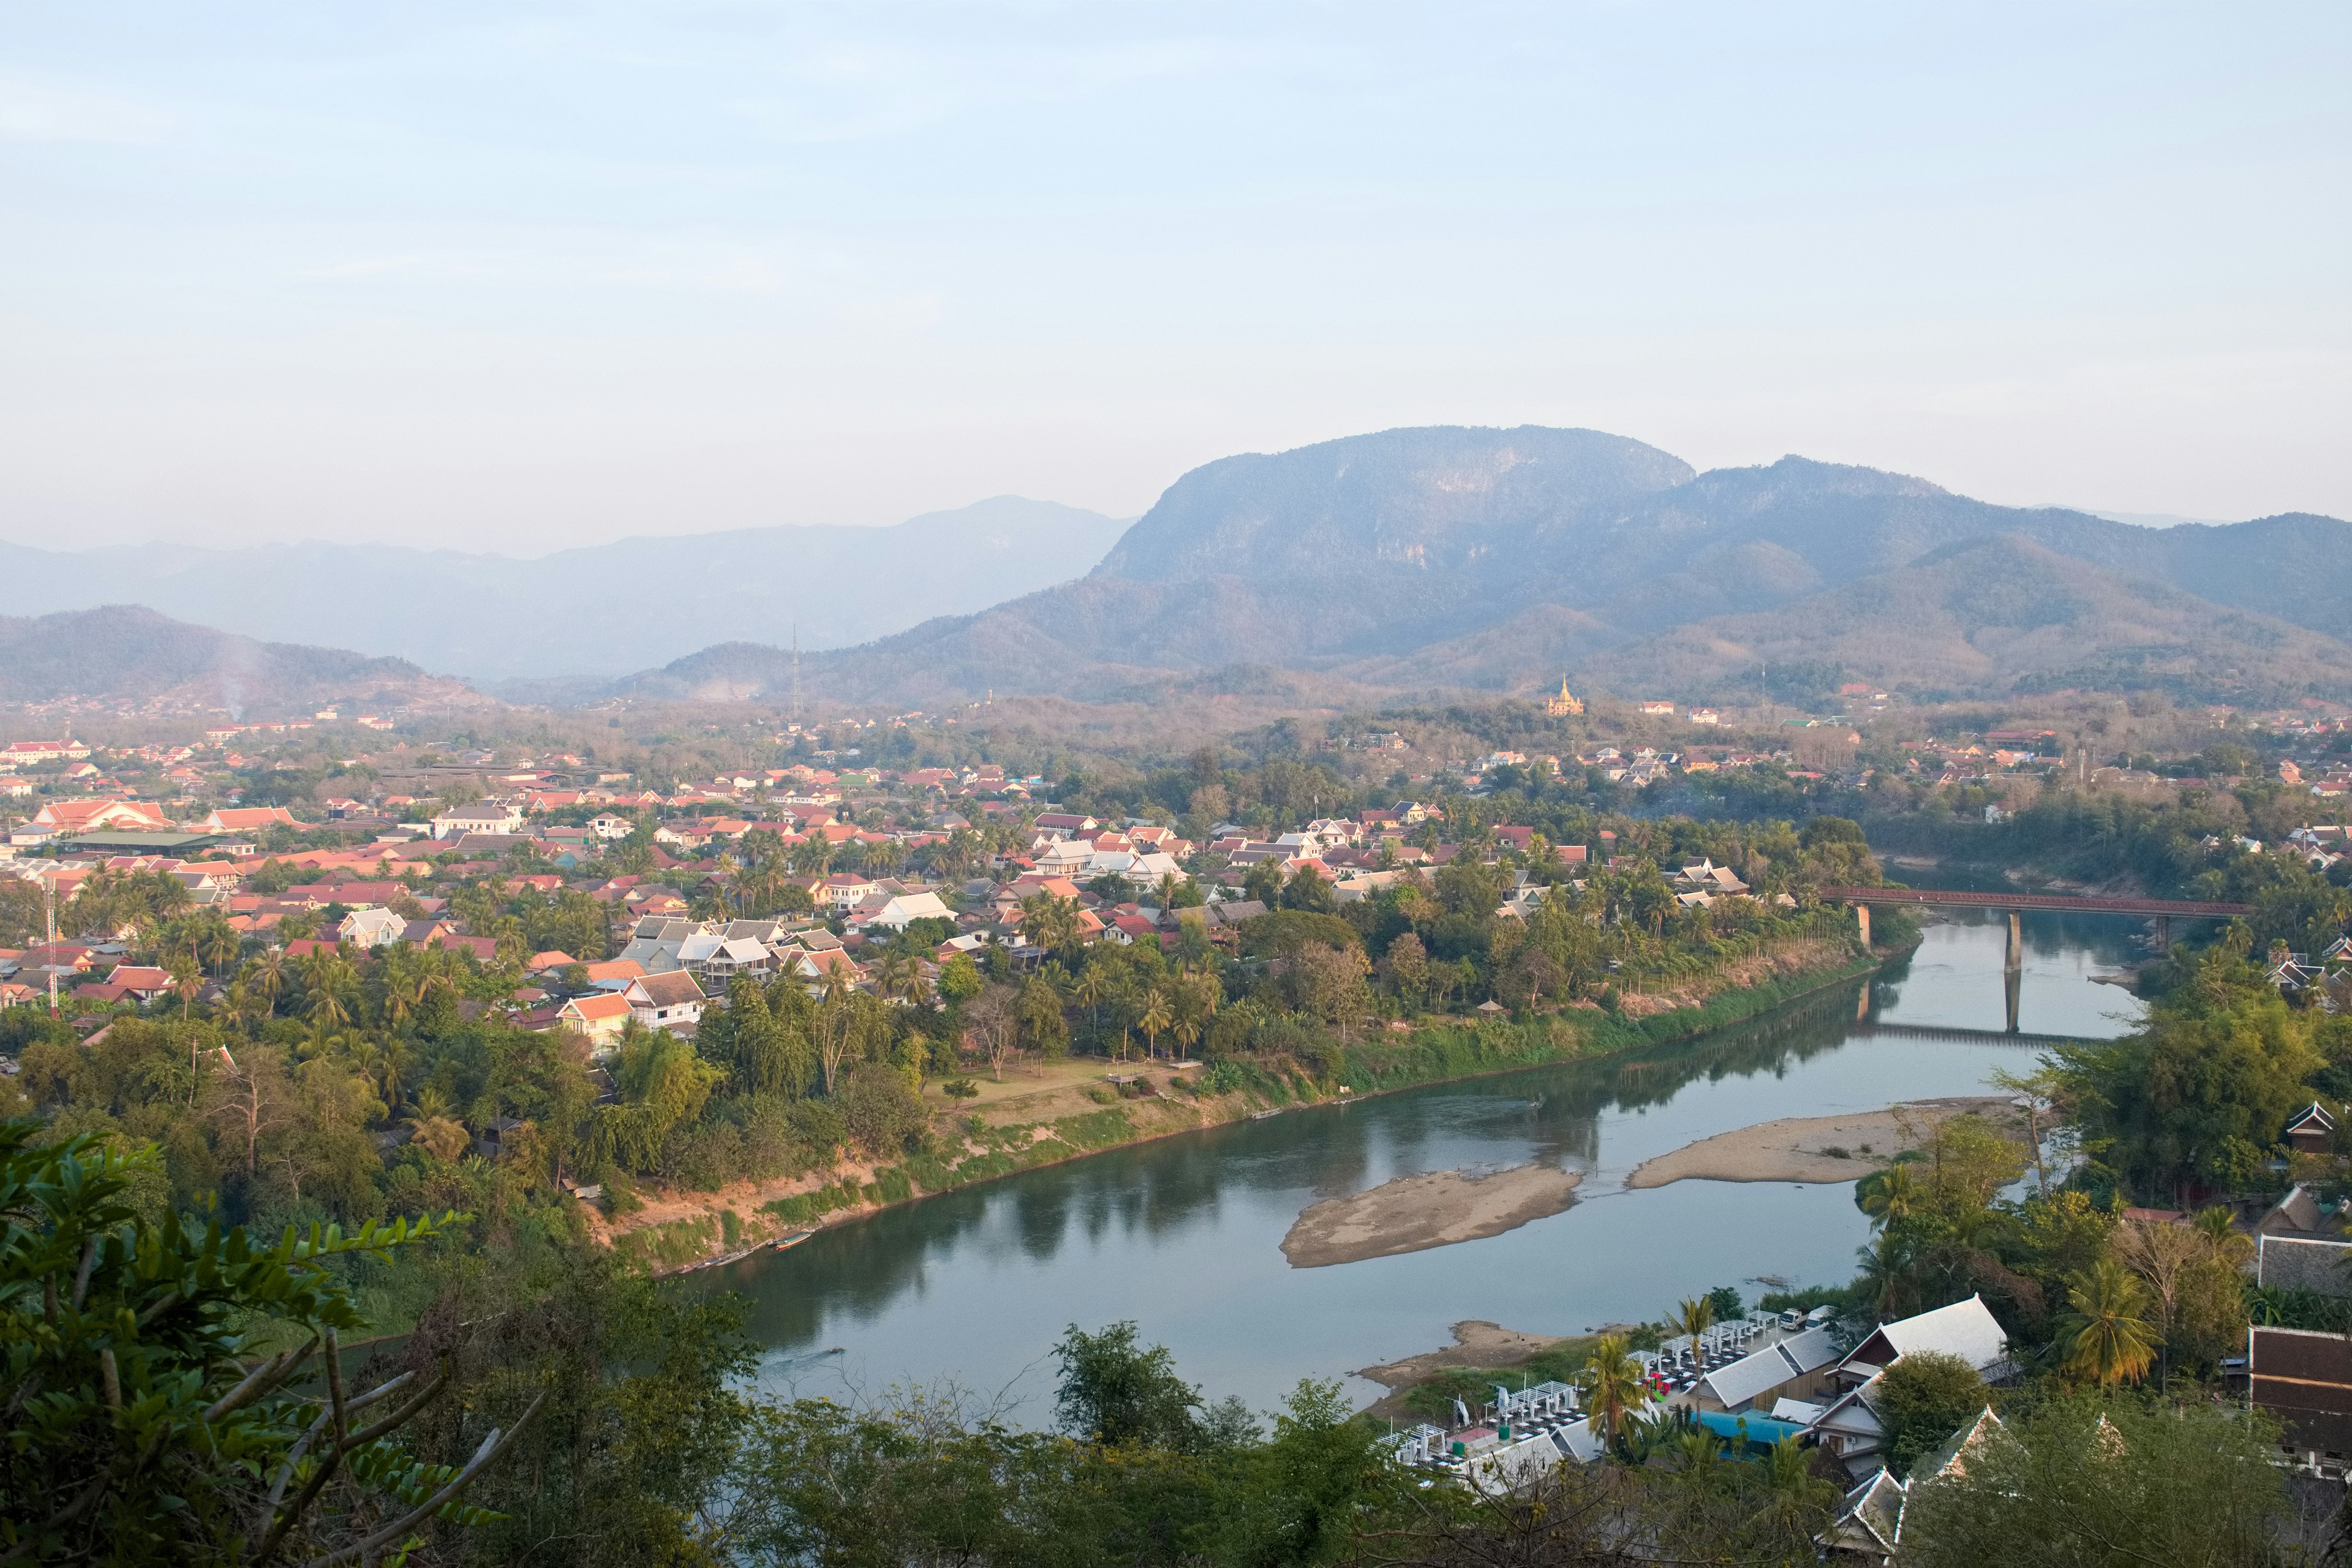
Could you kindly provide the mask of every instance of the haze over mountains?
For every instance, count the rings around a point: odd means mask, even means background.
[[[1401,429],[1210,463],[1179,479],[1087,577],[803,663],[806,692],[842,700],[940,704],[992,690],[1102,698],[1290,668],[1385,689],[1532,690],[1568,674],[1621,690],[1727,700],[1769,680],[1777,698],[1802,701],[1849,679],[1903,688],[1918,697],[1972,696],[2074,685],[2164,689],[2189,699],[2263,700],[2352,690],[2352,524],[2311,515],[2153,530],[2073,510],[1994,507],[1906,476],[1800,459],[1706,473],[1643,443],[1589,430]],[[749,697],[782,692],[789,668],[772,647],[730,643],[621,682],[616,689],[649,696]]]
[[[0,703],[44,702],[71,696],[102,696],[128,702],[163,701],[274,715],[339,700],[360,708],[401,706],[419,701],[477,702],[482,700],[458,682],[430,677],[413,664],[333,648],[268,643],[173,620],[142,606],[114,605],[33,618],[0,616]]]
[[[245,632],[415,651],[415,660],[478,679],[522,675],[572,677],[567,695],[718,700],[784,697],[791,686],[790,626],[800,619],[804,694],[831,701],[937,708],[993,692],[1103,699],[1186,689],[1275,691],[1291,670],[1331,692],[1535,691],[1561,679],[1622,695],[1812,703],[1859,679],[1926,700],[2066,689],[2163,689],[2186,700],[2258,702],[2352,695],[2352,523],[2309,514],[2153,529],[2064,509],[1994,507],[1906,476],[1803,459],[1705,473],[1644,443],[1584,429],[1423,427],[1221,459],[1182,475],[1131,528],[1076,509],[1007,497],[883,530],[793,528],[621,542],[531,561],[324,543],[249,551],[12,556],[0,605],[137,598]],[[614,680],[616,671],[705,640],[702,650]]]
[[[323,540],[223,551],[169,545],[77,553],[12,546],[0,584],[0,612],[26,616],[130,601],[246,637],[357,647],[484,682],[536,678],[613,678],[728,637],[788,643],[796,620],[803,648],[862,643],[940,615],[972,612],[1090,569],[1118,537],[1127,522],[1057,503],[1004,496],[884,528],[803,526],[619,541],[529,559]]]

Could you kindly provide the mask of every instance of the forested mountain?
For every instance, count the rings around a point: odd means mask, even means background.
[[[414,664],[333,648],[262,642],[173,620],[142,606],[113,605],[31,618],[0,616],[0,703],[47,701],[74,696],[136,701],[163,699],[219,707],[236,714],[274,715],[338,700],[388,707],[419,700],[463,700],[472,696],[459,683],[430,678]]]
[[[614,542],[530,559],[320,540],[220,552],[172,546],[106,551],[100,570],[90,556],[15,547],[0,585],[0,611],[28,615],[129,601],[245,636],[358,647],[474,679],[615,676],[730,637],[788,646],[796,622],[803,647],[838,647],[876,638],[943,614],[968,613],[1089,570],[1118,536],[1125,523],[1085,510],[1007,495],[889,527],[782,527]]]
[[[940,703],[989,689],[1099,697],[1236,666],[1318,669],[1375,688],[1530,690],[1570,671],[1618,689],[1713,699],[1752,689],[1758,663],[1776,663],[1812,682],[1839,677],[1976,694],[2051,684],[2116,683],[2242,698],[2352,690],[2352,524],[2303,514],[2231,525],[2154,530],[2065,510],[1994,507],[1902,475],[1789,458],[1767,467],[1702,473],[1642,443],[1586,430],[1402,429],[1211,463],[1181,478],[1087,577],[803,664],[806,690],[841,700]],[[780,688],[788,664],[773,647],[732,643],[630,679],[619,689],[643,694],[746,696]]]

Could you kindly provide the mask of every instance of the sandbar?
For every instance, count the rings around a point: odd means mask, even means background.
[[[1891,1163],[1897,1153],[1917,1146],[1937,1121],[1972,1112],[2021,1141],[2026,1133],[2011,1100],[2001,1096],[1919,1100],[1881,1110],[1821,1117],[1781,1119],[1716,1135],[1643,1163],[1626,1179],[1628,1188],[1651,1188],[1689,1179],[1733,1182],[1849,1183]],[[1825,1152],[1843,1148],[1845,1158]]]
[[[1470,1320],[1453,1324],[1454,1346],[1360,1370],[1356,1375],[1381,1384],[1392,1392],[1422,1383],[1442,1371],[1460,1367],[1485,1369],[1513,1366],[1564,1341],[1562,1337],[1529,1334],[1482,1320]]]
[[[1495,1236],[1569,1208],[1580,1176],[1554,1166],[1532,1164],[1487,1173],[1448,1171],[1399,1178],[1365,1192],[1313,1205],[1302,1212],[1283,1241],[1281,1248],[1294,1268],[1315,1268],[1402,1254]]]

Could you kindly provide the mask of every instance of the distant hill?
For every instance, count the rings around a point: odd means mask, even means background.
[[[1587,662],[1588,679],[1623,690],[1720,693],[1755,690],[1759,670],[1778,666],[1823,694],[1845,680],[1866,680],[1930,700],[1985,692],[2160,689],[2194,701],[2269,702],[2315,690],[2352,693],[2352,646],[2273,617],[2225,607],[2161,584],[2122,577],[2011,533],[1948,546],[1910,565],[1840,584],[1771,612],[1710,618],[1685,626]]]
[[[143,607],[112,605],[30,618],[0,616],[0,703],[47,701],[72,696],[138,702],[157,699],[215,705],[235,714],[276,715],[341,700],[365,706],[395,706],[420,700],[465,700],[473,695],[456,682],[435,679],[411,663],[326,647],[266,643],[173,620]]]
[[[1766,467],[1699,472],[1654,447],[1590,430],[1433,428],[1391,431],[1211,463],[1179,479],[1087,575],[965,616],[942,617],[863,647],[803,660],[805,690],[841,700],[938,704],[992,690],[1089,697],[1138,693],[1232,667],[1318,670],[1370,689],[1531,691],[1570,674],[1661,694],[1701,700],[1754,689],[1748,654],[1767,647],[1800,688],[1835,670],[1981,696],[2097,671],[2103,682],[2241,694],[2349,693],[2341,657],[2352,634],[2352,523],[2300,514],[2235,524],[2148,529],[2073,510],[1994,507],[1907,476],[1790,458]],[[772,647],[733,642],[629,678],[614,689],[649,696],[781,693],[790,663]],[[1905,661],[1865,653],[1870,638],[1839,617],[1857,617],[1899,639],[1905,629],[1871,605],[1933,616],[1940,651]],[[2009,597],[1960,592],[1971,561],[2020,593],[2040,573],[2070,617],[2017,626]],[[1999,539],[2010,542],[1980,558],[1953,552]]]
[[[889,527],[782,527],[618,542],[530,559],[319,541],[218,552],[172,546],[89,555],[13,547],[0,587],[0,612],[33,614],[128,601],[248,637],[355,646],[478,680],[615,676],[733,637],[788,646],[796,621],[803,648],[863,643],[941,615],[971,612],[1089,571],[1118,537],[1126,524],[1085,510],[1007,495]]]

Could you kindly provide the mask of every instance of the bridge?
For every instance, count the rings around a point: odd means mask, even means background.
[[[2011,1030],[1996,1031],[1955,1026],[1898,1024],[1870,1021],[1858,1032],[1859,1037],[1920,1040],[1941,1043],[1974,1043],[2009,1045],[2069,1046],[2094,1043],[2089,1037],[2043,1034]]]
[[[2251,913],[2250,904],[2128,897],[2084,896],[1934,889],[1902,887],[1823,887],[1818,890],[1822,900],[1861,905],[1896,905],[1989,908],[2012,911],[2027,910],[2087,913],[2105,913],[2162,919],[2170,917],[2226,919]]]
[[[1865,946],[1870,941],[1869,911],[1873,905],[1997,909],[2007,912],[2008,936],[2004,972],[2008,1036],[2020,1036],[2019,1010],[2022,956],[2021,913],[2027,910],[2137,916],[2155,921],[2158,951],[2168,950],[2172,919],[2229,919],[2251,913],[2251,906],[2242,903],[2129,897],[2084,896],[1887,887],[1824,887],[1817,890],[1822,901],[1849,903],[1854,910],[1860,934]]]

